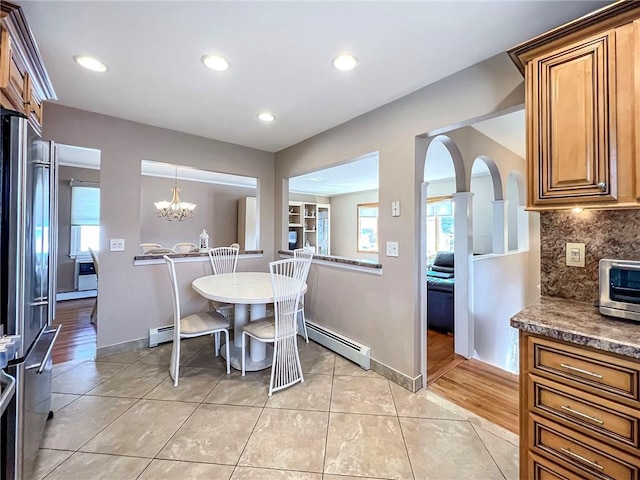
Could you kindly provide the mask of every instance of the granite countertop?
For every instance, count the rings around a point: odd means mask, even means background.
[[[134,261],[139,260],[154,260],[163,259],[165,255],[169,256],[171,258],[187,258],[208,257],[208,252],[190,252],[188,253],[179,253],[157,254],[139,255],[134,257]],[[261,250],[240,250],[239,255],[261,254],[264,252]]]
[[[522,310],[511,318],[511,326],[527,332],[597,349],[633,358],[640,359],[640,322],[613,318],[601,315],[598,310],[593,304],[552,297],[541,297],[538,301]]]
[[[382,265],[377,262],[373,260],[357,259],[353,259],[344,257],[334,256],[328,256],[315,254],[313,259],[318,260],[329,262],[355,266],[374,269],[382,269]],[[289,250],[279,250],[277,253],[287,255],[293,255],[293,251]]]

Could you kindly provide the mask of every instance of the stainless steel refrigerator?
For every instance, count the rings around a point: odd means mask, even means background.
[[[29,478],[38,452],[47,419],[50,414],[52,349],[59,330],[51,329],[55,305],[55,274],[56,218],[55,214],[57,174],[52,144],[44,142],[21,113],[1,109],[1,124],[2,148],[0,154],[0,303],[1,323],[4,335],[20,335],[17,353],[6,369],[6,373],[15,379],[15,395],[2,417],[2,435],[1,440],[3,479]]]

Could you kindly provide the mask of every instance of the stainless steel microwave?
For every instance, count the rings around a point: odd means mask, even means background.
[[[640,261],[632,260],[624,260],[602,259],[599,263],[599,310],[601,314],[632,320],[640,321]]]

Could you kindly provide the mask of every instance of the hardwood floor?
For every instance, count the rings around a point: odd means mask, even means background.
[[[519,430],[518,415],[518,406],[519,402],[518,391],[518,375],[510,373],[475,359],[468,359],[453,368],[428,386],[430,390],[452,402],[517,434]]]
[[[54,364],[76,359],[91,359],[95,358],[96,350],[96,326],[90,323],[90,315],[96,300],[95,298],[86,298],[88,299],[70,300],[57,302],[56,307],[56,318],[53,325],[56,326],[61,324],[62,328],[53,349],[53,362]]]
[[[427,337],[427,386],[435,381],[457,365],[464,361],[464,357],[454,353],[454,339],[453,335],[449,335],[432,330],[428,330]]]

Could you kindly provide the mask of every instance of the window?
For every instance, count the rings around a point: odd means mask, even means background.
[[[358,238],[357,251],[365,253],[378,253],[378,203],[370,203],[368,204],[358,204]]]
[[[435,197],[427,201],[427,223],[426,227],[427,249],[427,258],[429,262],[433,259],[438,251],[454,251],[454,201],[450,195],[445,197]]]
[[[76,256],[89,253],[89,248],[99,251],[100,229],[100,221],[99,217],[100,211],[100,191],[98,185],[84,182],[76,184],[72,183],[71,190],[71,223],[70,256]]]

